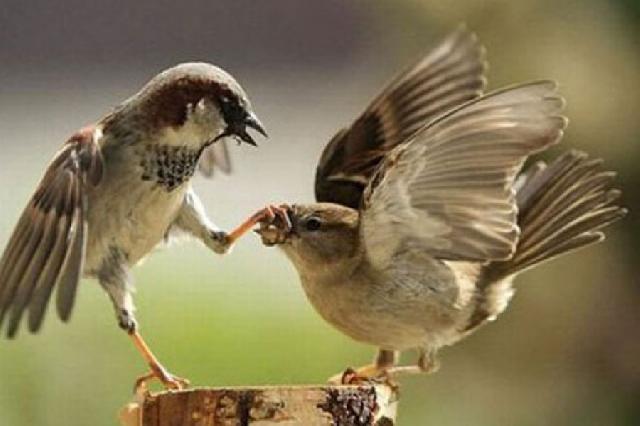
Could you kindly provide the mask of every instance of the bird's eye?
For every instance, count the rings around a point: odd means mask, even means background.
[[[221,97],[223,98],[220,98],[220,106],[222,110],[224,115],[226,115],[231,114],[233,107],[231,102],[229,98],[225,97]]]
[[[310,217],[310,218],[306,220],[305,225],[306,230],[309,231],[316,231],[320,229],[322,224],[321,220],[319,218],[315,217]]]

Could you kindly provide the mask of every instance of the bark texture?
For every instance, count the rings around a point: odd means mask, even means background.
[[[396,423],[397,393],[383,384],[373,386],[301,386],[222,388],[203,388],[180,391],[169,391],[145,396],[137,402],[130,404],[119,413],[122,426],[243,426],[247,425],[264,426],[270,425],[287,426],[323,426],[327,425],[344,426],[394,426]]]

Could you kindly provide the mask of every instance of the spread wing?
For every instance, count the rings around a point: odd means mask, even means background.
[[[224,140],[220,140],[205,149],[199,161],[199,171],[205,176],[211,178],[214,174],[216,169],[226,174],[231,173],[231,163],[227,145]]]
[[[445,260],[481,261],[507,259],[513,254],[519,231],[516,222],[517,210],[514,191],[514,180],[527,156],[546,148],[560,139],[567,120],[560,115],[565,101],[557,94],[554,82],[541,81],[499,91],[470,102],[444,115],[416,134],[410,142],[399,147],[390,154],[371,181],[364,194],[361,229],[368,253],[372,261],[381,264],[389,261],[396,248],[404,244],[415,244],[435,257]]]
[[[56,155],[19,220],[0,260],[0,327],[4,319],[8,319],[7,336],[12,338],[16,333],[23,314],[28,310],[29,329],[34,333],[39,330],[52,290],[56,287],[57,311],[62,320],[68,320],[73,306],[77,286],[82,273],[87,236],[86,208],[87,204],[87,186],[97,184],[102,180],[104,164],[98,144],[93,140],[93,129],[86,129],[73,136]]]
[[[364,188],[387,152],[405,141],[431,120],[457,106],[481,95],[486,82],[484,75],[486,68],[483,49],[478,42],[476,36],[461,27],[442,42],[426,56],[397,76],[367,108],[361,116],[349,127],[338,132],[323,151],[317,168],[315,187],[316,199],[320,202],[332,202],[355,208],[359,206]]]

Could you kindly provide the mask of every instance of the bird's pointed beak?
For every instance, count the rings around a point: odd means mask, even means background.
[[[254,113],[250,111],[245,118],[235,123],[229,124],[226,130],[216,137],[214,141],[230,136],[236,136],[239,140],[239,142],[244,142],[253,146],[257,146],[257,144],[251,135],[247,132],[247,128],[251,128],[257,131],[265,137],[268,137],[263,125]]]
[[[245,120],[245,125],[255,130],[265,137],[266,138],[268,138],[268,135],[263,125],[254,112],[249,112],[246,119]]]

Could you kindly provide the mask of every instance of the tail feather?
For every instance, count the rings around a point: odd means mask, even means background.
[[[512,294],[511,277],[537,264],[569,252],[603,240],[604,236],[601,229],[624,216],[627,210],[615,204],[621,193],[612,187],[615,173],[603,170],[601,159],[590,160],[585,153],[571,151],[559,157],[548,166],[540,161],[519,177],[515,184],[520,235],[514,255],[509,260],[490,263],[484,267],[477,284],[478,303],[465,328],[468,333],[495,317],[504,310]]]
[[[602,240],[604,236],[599,230],[626,215],[626,210],[614,204],[620,195],[620,191],[612,188],[615,173],[602,170],[602,159],[588,159],[586,154],[572,150],[558,158],[547,167],[541,162],[526,174],[517,191],[516,198],[519,210],[518,223],[521,230],[520,238],[514,256],[507,261],[491,263],[488,267],[493,279],[497,279],[518,273],[534,265],[568,252]]]

